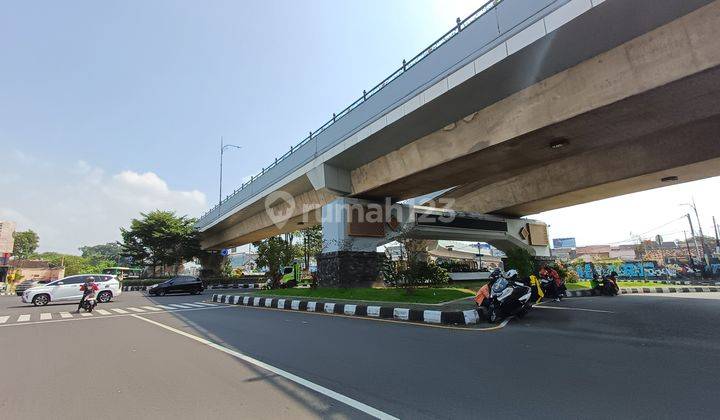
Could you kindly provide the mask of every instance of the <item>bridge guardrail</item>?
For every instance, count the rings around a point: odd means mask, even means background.
[[[346,138],[374,121],[372,118],[383,114],[377,111],[372,115],[360,116],[356,126],[350,132],[346,131],[337,134],[335,139],[318,144],[319,137],[361,105],[368,102],[401,76],[407,73],[441,47],[449,42],[464,30],[490,12],[494,12],[491,33],[487,35],[489,40],[476,49],[479,50],[503,35],[509,33],[520,24],[554,3],[566,3],[570,0],[534,0],[530,3],[526,0],[489,0],[469,16],[462,20],[458,18],[455,26],[408,61],[404,60],[401,66],[382,81],[369,90],[363,92],[362,96],[338,113],[333,113],[332,118],[315,131],[311,131],[305,138],[289,150],[236,189],[219,203],[201,216],[197,223],[198,228],[202,228],[212,223],[233,207],[227,204],[230,200],[239,203],[250,198],[295,169],[300,167]],[[382,108],[382,112],[397,103],[397,98],[390,98],[391,105]],[[296,157],[294,165],[289,165],[290,156]],[[459,63],[449,63],[450,68]],[[440,73],[446,72],[449,68],[444,68]],[[407,93],[402,97],[408,97]]]

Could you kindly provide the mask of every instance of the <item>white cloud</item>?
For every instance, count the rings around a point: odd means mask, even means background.
[[[125,171],[109,176],[102,169],[82,160],[70,165],[54,165],[26,155],[20,152],[16,152],[22,159],[13,160],[0,169],[0,179],[11,178],[16,182],[3,184],[3,198],[0,202],[0,220],[12,220],[18,222],[18,229],[33,229],[40,235],[40,251],[54,251],[77,253],[80,246],[103,243],[120,239],[120,227],[127,227],[132,218],[137,218],[141,212],[148,212],[156,209],[173,210],[180,215],[198,216],[207,208],[205,195],[199,191],[172,190],[165,181],[153,172],[138,173],[131,171]],[[30,171],[28,166],[29,162],[34,162]]]

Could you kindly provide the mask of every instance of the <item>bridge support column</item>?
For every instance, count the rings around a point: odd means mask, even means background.
[[[323,245],[323,252],[318,257],[318,286],[323,287],[369,287],[378,281],[381,254],[376,251],[377,247],[386,241],[384,233],[380,234],[384,228],[383,222],[363,224],[367,231],[363,232],[351,232],[351,217],[354,221],[353,211],[364,212],[369,202],[350,198],[339,198],[322,207]]]
[[[209,251],[199,258],[201,266],[201,277],[213,277],[221,275],[222,266],[224,258],[218,251]]]

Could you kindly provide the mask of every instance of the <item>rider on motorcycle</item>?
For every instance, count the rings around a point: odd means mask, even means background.
[[[561,295],[563,295],[565,291],[565,286],[563,281],[557,271],[550,267],[546,264],[544,264],[539,271],[539,275],[541,278],[545,278],[553,280],[549,285],[550,287],[548,291],[550,296],[554,298],[557,301]]]
[[[489,275],[489,282],[482,286],[477,293],[475,297],[475,301],[478,307],[483,307],[487,308],[488,304],[489,304],[490,290],[492,286],[499,278],[504,277],[501,269],[497,268]]]
[[[76,313],[79,313],[82,308],[85,301],[91,299],[95,299],[95,292],[99,290],[99,286],[94,282],[94,278],[90,276],[86,278],[84,284],[80,286],[80,290],[84,293],[79,303]]]

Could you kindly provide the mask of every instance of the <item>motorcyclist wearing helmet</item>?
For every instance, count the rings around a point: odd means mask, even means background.
[[[80,285],[80,290],[84,293],[79,303],[77,308],[76,313],[79,313],[82,308],[83,304],[86,300],[95,298],[95,292],[99,290],[98,285],[94,282],[94,278],[91,276],[86,277],[84,284]]]
[[[548,278],[553,280],[550,284],[549,295],[554,298],[554,300],[558,301],[560,296],[564,295],[566,290],[564,283],[557,271],[544,263],[539,272],[539,276],[542,278]]]
[[[501,269],[497,268],[489,275],[489,281],[479,289],[474,299],[478,307],[487,307],[489,304],[490,291],[492,286],[498,279],[504,277]]]

